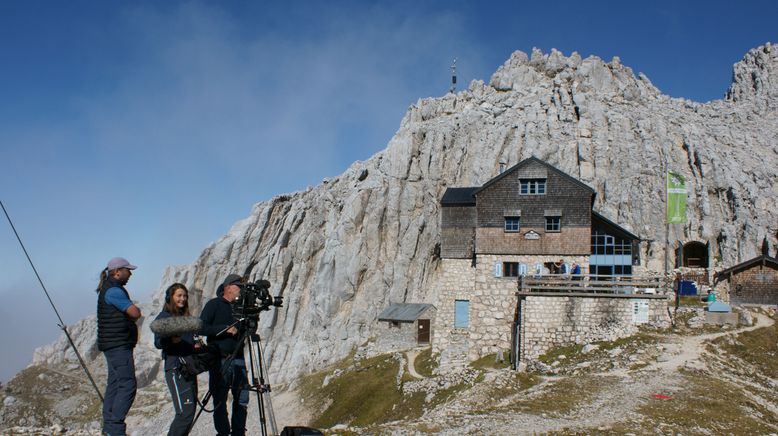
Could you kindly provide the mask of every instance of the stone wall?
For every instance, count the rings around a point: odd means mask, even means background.
[[[384,321],[380,321],[377,330],[377,347],[383,352],[389,352],[410,349],[417,346],[417,322],[398,322],[396,323]]]
[[[455,344],[459,353],[466,353],[468,361],[502,350],[509,350],[511,346],[512,331],[516,312],[516,293],[518,289],[518,277],[495,277],[495,264],[506,262],[515,262],[533,265],[537,262],[553,262],[559,260],[558,256],[544,255],[480,255],[474,267],[471,260],[457,259],[442,259],[438,278],[437,301],[435,305],[438,309],[435,327],[436,336],[433,342],[433,351],[441,353],[441,365],[446,365],[449,358],[455,360],[461,357],[447,350]],[[455,329],[455,300],[466,300],[470,302],[469,325],[467,329]],[[588,267],[588,256],[575,256],[564,259],[569,263],[575,261],[580,264],[584,272]]]
[[[447,339],[447,346],[441,349],[433,347],[434,352],[440,353],[440,362],[437,371],[439,373],[445,373],[466,367],[472,359],[469,358],[471,345],[469,333],[466,329],[454,329],[449,332]]]
[[[441,354],[441,365],[445,367],[455,366],[503,350],[510,350],[517,316],[517,301],[518,281],[516,277],[495,277],[495,263],[516,262],[532,265],[537,262],[550,262],[558,260],[557,256],[509,255],[484,255],[479,257],[474,267],[470,260],[442,259],[438,292],[436,334],[432,350]],[[524,358],[536,358],[553,346],[615,339],[633,334],[641,322],[634,319],[635,302],[647,305],[647,324],[659,326],[669,325],[668,300],[662,296],[634,299],[619,295],[588,296],[531,296],[523,298],[522,307],[521,347]],[[455,300],[468,300],[470,309],[468,329],[455,328]],[[577,261],[584,270],[588,269],[588,256],[566,257],[567,262]]]
[[[521,304],[521,314],[522,322],[520,338],[520,348],[521,360],[537,358],[552,348],[565,345],[590,343],[596,341],[613,340],[634,334],[637,330],[638,325],[643,324],[640,319],[635,320],[635,303],[648,305],[646,324],[658,327],[666,327],[670,325],[670,318],[667,310],[670,297],[627,298],[609,295],[593,297],[567,296],[528,296],[523,298]]]
[[[436,282],[437,286],[437,299],[434,304],[437,309],[436,320],[432,330],[436,333],[432,343],[434,352],[443,354],[443,352],[451,347],[455,339],[461,349],[468,349],[469,329],[455,329],[455,300],[471,300],[473,296],[476,268],[473,268],[471,259],[442,259],[440,265]]]

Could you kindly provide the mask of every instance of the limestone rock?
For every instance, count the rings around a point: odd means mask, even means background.
[[[259,326],[272,381],[283,382],[322,368],[368,341],[375,332],[377,315],[391,302],[427,302],[447,305],[436,298],[439,258],[439,202],[447,186],[479,186],[496,175],[501,161],[513,165],[533,154],[590,185],[597,192],[594,208],[642,238],[641,260],[651,268],[662,269],[664,254],[664,164],[686,176],[689,193],[687,224],[671,226],[669,240],[710,242],[713,266],[729,266],[758,255],[762,239],[778,246],[778,142],[778,116],[778,52],[770,44],[751,50],[734,68],[733,81],[723,100],[700,103],[665,96],[643,75],[637,76],[617,59],[607,63],[598,58],[572,55],[515,52],[494,74],[488,84],[473,82],[467,90],[437,98],[421,99],[410,107],[386,149],[363,162],[356,162],[342,174],[307,190],[278,196],[254,206],[249,216],[235,224],[225,236],[207,247],[192,265],[167,268],[152,303],[146,307],[137,357],[154,362],[148,322],[159,311],[165,286],[180,280],[192,290],[190,305],[196,314],[213,295],[217,285],[229,272],[241,273],[254,261],[251,279],[265,278],[272,283],[271,294],[284,296],[284,307],[260,313]],[[94,318],[89,318],[72,326],[78,348],[90,362],[102,363],[94,345]],[[36,351],[34,361],[53,363],[73,360],[62,339]],[[157,376],[158,366],[147,364],[141,369],[147,382]]]

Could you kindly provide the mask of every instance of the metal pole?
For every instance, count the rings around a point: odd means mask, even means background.
[[[66,326],[54,304],[42,280],[29,255],[6,209],[0,200],[0,205],[25,255],[37,278],[47,298],[59,321],[58,327],[62,329],[69,343],[73,350],[99,398],[101,403],[103,402],[103,397],[84,361],[73,341],[68,331]]]
[[[667,185],[668,177],[668,165],[666,156],[665,155],[664,164],[664,173],[663,188],[665,192],[665,210],[663,218],[665,222],[665,239],[664,262],[664,273],[666,277],[669,270],[668,260],[669,254],[669,221],[667,217],[668,213],[669,197]]]

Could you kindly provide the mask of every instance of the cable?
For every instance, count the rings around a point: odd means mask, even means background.
[[[101,403],[103,402],[103,397],[98,388],[82,357],[79,352],[72,339],[63,320],[62,319],[47,290],[25,247],[2,201],[0,201],[0,205],[25,255],[37,278],[47,298],[59,321],[58,327],[62,329],[70,345],[73,349],[80,363],[99,398]]]

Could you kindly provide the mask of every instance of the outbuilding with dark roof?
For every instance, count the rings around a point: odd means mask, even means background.
[[[378,343],[382,351],[392,351],[413,348],[417,346],[430,344],[432,337],[432,329],[437,309],[432,304],[414,303],[394,303],[384,309],[378,317],[380,325]]]
[[[718,272],[714,276],[714,282],[718,292],[728,292],[731,304],[759,304],[778,305],[778,259],[762,255]]]

